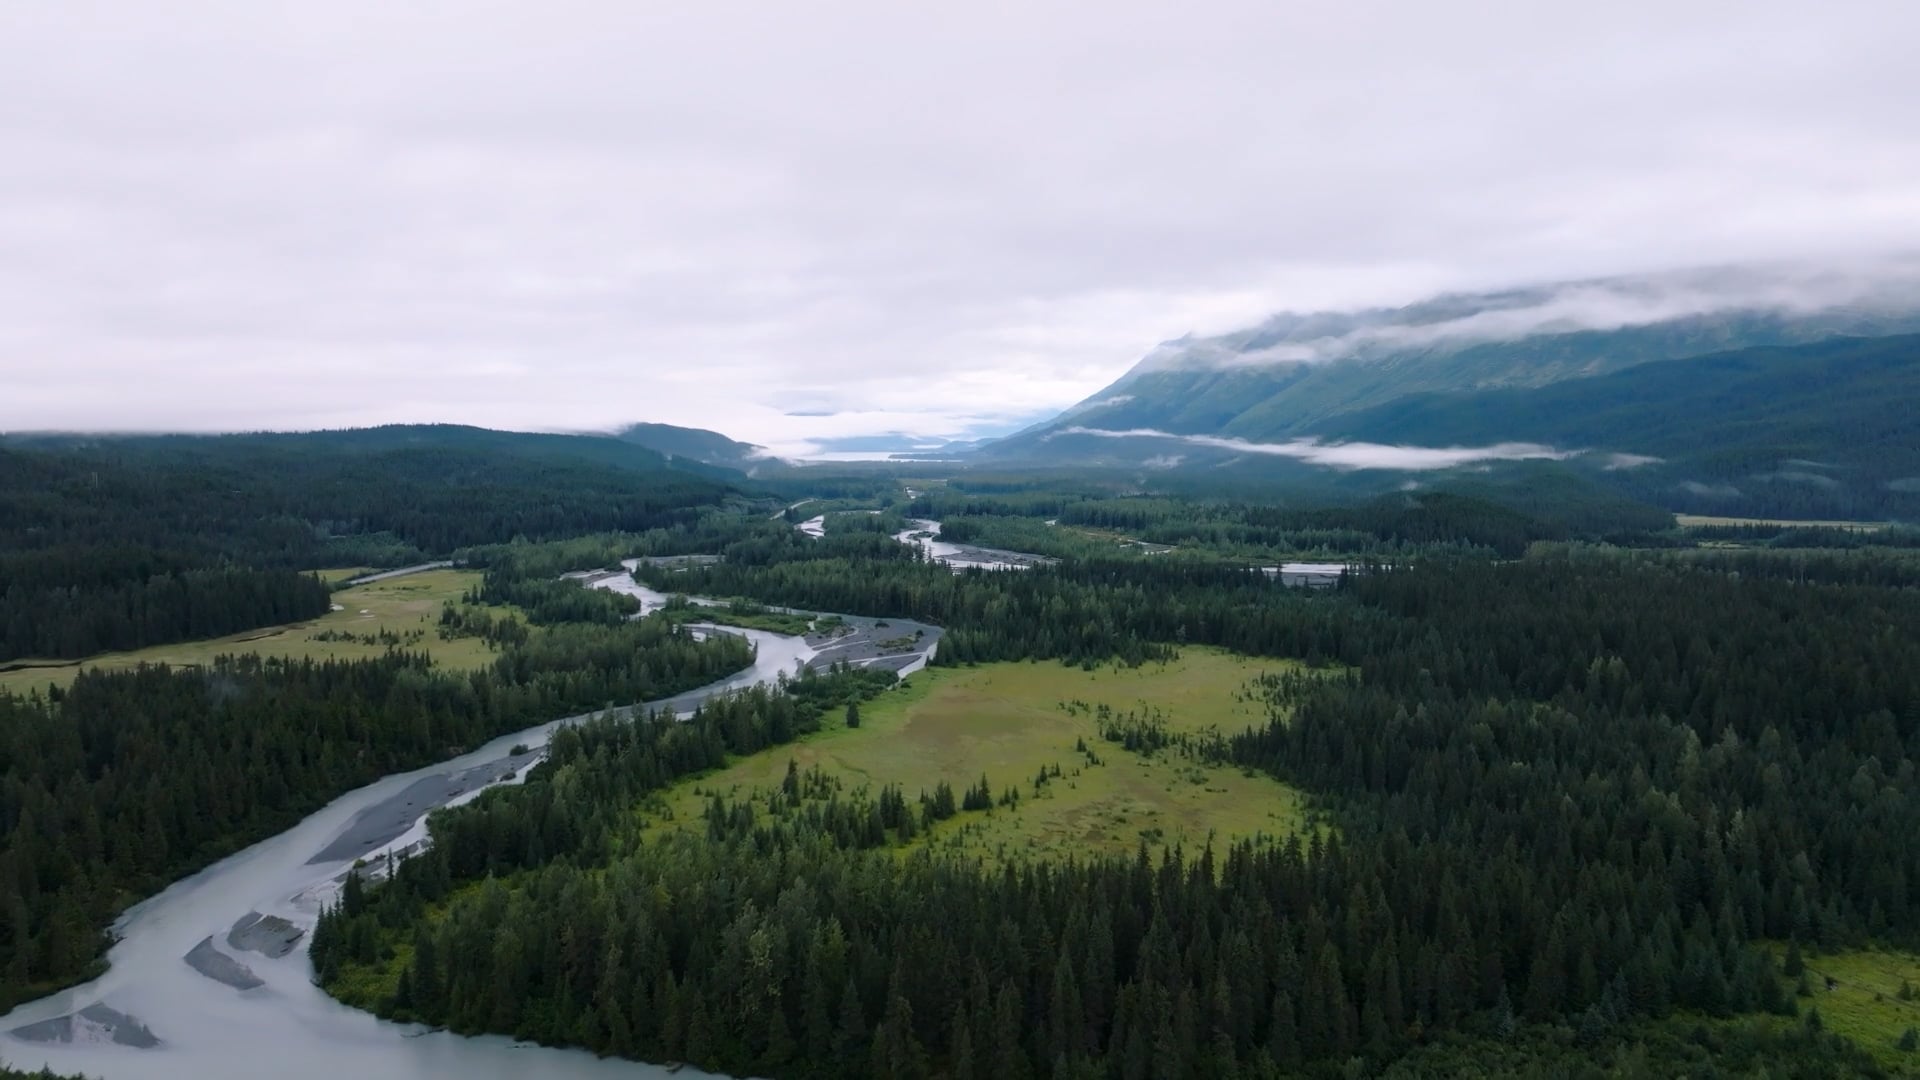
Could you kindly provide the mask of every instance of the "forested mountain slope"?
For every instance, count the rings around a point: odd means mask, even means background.
[[[1081,438],[1073,429],[1147,430],[1265,442],[1320,435],[1342,428],[1342,418],[1414,395],[1539,387],[1634,369],[1640,365],[1760,346],[1806,344],[1840,335],[1875,336],[1920,332],[1920,317],[1911,301],[1884,298],[1869,304],[1788,302],[1729,271],[1722,274],[1612,279],[1437,298],[1402,308],[1278,315],[1249,330],[1208,338],[1187,337],[1161,345],[1119,380],[1052,420],[984,448],[983,460],[1138,462],[1166,452],[1151,442]]]
[[[1836,453],[1853,463],[1887,451],[1920,452],[1912,442],[1920,393],[1920,334],[1881,338],[1837,338],[1801,346],[1756,348],[1636,366],[1630,370],[1539,387],[1406,395],[1391,403],[1334,417],[1315,425],[1314,434],[1329,438],[1436,445],[1460,445],[1515,440],[1678,457],[1715,449],[1782,456]]]
[[[1798,503],[1829,517],[1920,517],[1920,334],[1869,339],[1843,338],[1799,346],[1758,348],[1638,366],[1618,373],[1535,388],[1409,395],[1386,405],[1335,417],[1318,426],[1315,433],[1332,439],[1444,446],[1523,441],[1663,459],[1622,468],[1622,460],[1602,455],[1602,468],[1612,467],[1617,482],[1644,497],[1704,510],[1789,511]]]

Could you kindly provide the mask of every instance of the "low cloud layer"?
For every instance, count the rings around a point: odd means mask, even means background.
[[[646,420],[705,426],[791,454],[831,437],[904,430],[933,440],[1062,410],[1120,376],[1156,341],[1253,327],[1272,312],[1391,307],[1440,292],[1779,258],[1848,265],[1867,252],[1920,249],[1918,5],[1874,0],[1716,4],[1646,0],[1576,6],[1497,0],[1467,20],[1445,6],[1365,0],[1330,7],[1215,0],[1189,5],[984,4],[501,2],[471,4],[194,0],[184,5],[61,2],[0,4],[0,428],[235,430],[433,420],[581,431]],[[1514,332],[1513,321],[1643,319],[1670,301],[1565,293],[1555,304],[1426,333]]]
[[[1722,500],[1727,500],[1741,497],[1742,493],[1739,488],[1726,483],[1712,484],[1687,479],[1677,485],[1677,489],[1699,497]]]
[[[1542,334],[1613,330],[1731,312],[1775,313],[1789,317],[1834,312],[1845,318],[1895,318],[1920,314],[1920,257],[1895,254],[1825,264],[1775,263],[1646,274],[1602,280],[1568,282],[1477,295],[1450,295],[1402,308],[1273,317],[1254,328],[1209,339],[1167,342],[1151,352],[1143,368],[1230,368],[1320,362],[1426,349],[1455,349],[1479,343],[1516,340]]]
[[[1052,435],[1081,435],[1117,439],[1141,438],[1172,441],[1188,445],[1249,454],[1285,457],[1312,464],[1344,470],[1381,469],[1408,471],[1428,471],[1499,460],[1563,460],[1577,455],[1579,451],[1563,451],[1539,444],[1515,442],[1482,447],[1452,447],[1440,448],[1390,445],[1360,442],[1324,443],[1310,437],[1282,443],[1260,443],[1225,437],[1175,434],[1152,429],[1109,430],[1070,426]]]

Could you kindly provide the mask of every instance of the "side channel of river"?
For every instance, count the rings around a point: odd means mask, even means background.
[[[388,1022],[339,1004],[312,985],[305,937],[357,858],[373,862],[421,842],[430,809],[468,800],[536,760],[552,731],[575,716],[506,735],[455,759],[376,782],[341,797],[294,827],[178,882],[127,911],[114,927],[120,939],[108,954],[109,971],[99,979],[21,1006],[0,1019],[0,1057],[15,1067],[51,1069],[109,1080],[368,1080],[454,1077],[470,1080],[645,1078],[670,1075],[661,1067],[524,1044],[501,1036],[468,1037]],[[847,625],[830,635],[798,637],[734,628],[702,628],[745,636],[756,646],[755,664],[727,679],[654,705],[684,712],[715,694],[836,661],[917,671],[938,644],[939,629],[911,622],[844,617]],[[585,583],[635,594],[649,611],[667,599],[623,574],[601,574]],[[684,1068],[679,1077],[704,1075]]]

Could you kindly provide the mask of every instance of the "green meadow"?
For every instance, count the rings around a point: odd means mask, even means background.
[[[1169,732],[1186,735],[1231,734],[1265,722],[1267,707],[1249,685],[1257,676],[1296,668],[1290,662],[1248,659],[1217,650],[1188,648],[1173,662],[1087,671],[1052,663],[1019,662],[924,670],[861,708],[861,726],[849,729],[837,715],[821,733],[734,762],[725,769],[682,782],[650,803],[647,814],[656,827],[697,826],[705,800],[716,793],[739,799],[778,788],[791,763],[803,772],[819,768],[851,791],[897,783],[911,803],[943,781],[959,793],[985,777],[996,797],[1011,788],[1020,792],[1018,803],[958,815],[933,827],[913,842],[994,860],[1130,853],[1141,843],[1221,846],[1254,837],[1283,837],[1310,828],[1312,817],[1303,794],[1265,776],[1201,761],[1172,747],[1141,755],[1102,738],[1099,707],[1115,715],[1154,716]],[[1060,773],[1036,785],[1042,771]]]
[[[141,664],[204,665],[220,655],[253,653],[266,657],[352,660],[382,655],[389,645],[380,638],[383,633],[402,639],[408,649],[426,651],[440,667],[469,670],[485,666],[498,654],[483,641],[472,637],[442,640],[436,631],[443,604],[459,604],[464,593],[482,580],[478,571],[441,569],[379,581],[334,593],[333,602],[339,609],[315,619],[252,630],[223,637],[106,654],[77,661],[20,661],[0,673],[0,688],[20,694],[69,684],[80,670],[88,668],[125,669]],[[351,577],[354,571],[327,571],[324,576],[331,582]]]

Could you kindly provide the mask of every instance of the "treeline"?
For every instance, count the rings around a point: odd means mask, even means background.
[[[1920,587],[1920,553],[1890,548],[1874,548],[1846,551],[1829,550],[1700,548],[1654,553],[1632,553],[1580,545],[1542,545],[1530,551],[1530,557],[1545,560],[1642,559],[1740,577],[1759,578],[1792,582],[1903,588]]]
[[[1781,523],[1727,525],[1689,526],[1685,531],[1688,536],[1700,540],[1724,541],[1782,550],[1807,549],[1850,550],[1864,548],[1920,549],[1920,530],[1903,526],[1876,527],[1801,525]]]
[[[714,479],[668,469],[657,454],[613,441],[522,435],[457,428],[417,428],[301,435],[52,440],[0,447],[0,660],[29,656],[65,658],[226,633],[325,612],[324,595],[293,571],[324,567],[402,565],[472,545],[620,530],[636,533],[694,523],[728,497],[730,489]]]
[[[1671,516],[1651,507],[1610,498],[1603,521],[1578,510],[1578,499],[1534,500],[1524,510],[1512,507],[1509,499],[1441,491],[1392,494],[1371,499],[1310,505],[1166,496],[1077,498],[1036,492],[990,496],[948,489],[925,493],[908,504],[907,515],[940,518],[947,530],[957,523],[964,534],[945,538],[1018,548],[1022,531],[1009,518],[1044,518],[1061,523],[1117,531],[1140,541],[1243,555],[1326,554],[1392,556],[1447,547],[1516,557],[1534,541],[1663,531],[1671,526]],[[1085,554],[1080,550],[1056,550],[1052,554]]]
[[[480,585],[464,598],[468,603],[491,605],[514,605],[525,612],[529,621],[537,626],[571,622],[615,625],[637,613],[642,608],[637,598],[611,590],[584,588],[576,581],[518,577],[513,570],[493,569],[486,572]]]
[[[0,696],[0,1007],[93,972],[106,943],[101,929],[125,903],[246,844],[283,829],[341,792],[393,772],[424,765],[502,734],[582,710],[669,697],[750,665],[750,645],[726,634],[699,643],[662,619],[612,627],[564,626],[543,630],[505,652],[490,670],[459,675],[430,671],[425,656],[400,652],[352,663],[222,658],[204,670],[144,666],[134,671],[85,671],[52,698]]]
[[[1617,1033],[1584,1036],[1561,1027],[1521,1027],[1504,1036],[1496,1032],[1443,1039],[1397,1060],[1379,1075],[1385,1080],[1453,1080],[1464,1076],[1480,1080],[1538,1080],[1542,1077],[1566,1077],[1581,1080],[1654,1080],[1671,1076],[1781,1078],[1796,1080],[1869,1080],[1889,1075],[1873,1056],[1849,1039],[1822,1029],[1811,1010],[1803,1022],[1789,1025],[1762,1019],[1744,1023],[1705,1024],[1676,1021],[1635,1026]]]
[[[643,568],[636,575],[656,586],[710,595],[743,596],[813,610],[889,613],[939,624],[947,630],[933,662],[945,664],[1044,657],[1091,663],[1118,655],[1132,662],[1163,657],[1180,642],[1221,644],[1250,654],[1299,656],[1319,660],[1337,656],[1343,646],[1345,615],[1245,568],[1168,556],[1152,559],[1112,558],[1076,561],[1014,573],[971,572],[959,575],[919,560],[914,549],[892,542],[862,550],[856,537],[837,540],[830,534],[788,560],[753,566],[734,560],[677,574]]]
[[[105,652],[137,649],[151,644],[223,636],[258,627],[317,617],[330,609],[330,589],[317,577],[288,570],[258,570],[230,567],[179,570],[91,583],[35,584],[58,580],[37,574],[36,559],[0,557],[0,662],[24,657],[79,658]],[[75,576],[97,578],[105,575],[89,571]]]

